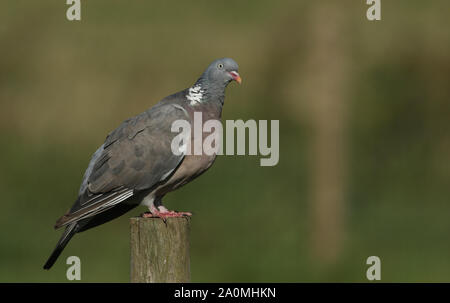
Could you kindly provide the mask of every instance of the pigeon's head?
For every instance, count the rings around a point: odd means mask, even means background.
[[[211,85],[226,86],[233,80],[240,84],[242,81],[240,76],[238,72],[238,65],[233,59],[229,58],[221,58],[223,59],[218,59],[212,62],[205,71],[202,76],[203,79],[207,81]]]

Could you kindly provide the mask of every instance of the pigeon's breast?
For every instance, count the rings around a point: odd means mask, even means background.
[[[211,167],[217,155],[213,154],[214,155],[186,155],[181,164],[170,178],[163,184],[159,186],[155,190],[155,196],[161,197],[167,193],[172,191],[188,183],[199,176],[204,172]]]
[[[212,119],[219,120],[221,113],[221,109],[211,104],[202,104],[197,106],[193,106],[186,109],[191,118],[191,154],[185,156],[181,164],[174,173],[165,183],[161,185],[155,190],[156,196],[161,196],[186,184],[202,174],[204,172],[211,167],[216,158],[216,154],[204,150],[205,146],[203,144],[204,140],[212,133],[206,133],[202,132],[202,136],[197,139],[194,135],[194,129],[193,129],[195,122],[193,121],[195,112],[202,112],[202,129],[205,122]],[[202,152],[199,156],[194,154],[194,146],[202,146]]]

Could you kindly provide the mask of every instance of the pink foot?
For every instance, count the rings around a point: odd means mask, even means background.
[[[144,213],[141,215],[145,218],[161,218],[165,223],[167,219],[168,218],[178,218],[182,217],[184,218],[192,216],[192,213],[188,212],[181,212],[171,211],[167,210],[164,206],[159,206],[159,209],[155,207],[151,207],[149,212]]]

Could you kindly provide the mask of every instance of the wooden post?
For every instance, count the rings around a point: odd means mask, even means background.
[[[156,282],[190,282],[190,243],[189,239],[190,225],[190,218],[168,218],[165,224],[160,218],[151,218],[135,217],[130,219],[131,232],[130,236],[131,242],[131,282],[143,283]]]

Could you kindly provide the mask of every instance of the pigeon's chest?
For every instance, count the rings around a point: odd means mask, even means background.
[[[158,187],[155,191],[155,196],[162,196],[169,192],[175,190],[184,185],[188,183],[194,179],[199,176],[209,168],[212,164],[214,162],[215,156],[207,156],[209,157],[194,155],[187,155],[184,159],[178,168],[168,181]]]
[[[211,105],[205,105],[203,106],[193,107],[189,114],[191,117],[191,145],[190,154],[186,155],[183,162],[187,175],[196,175],[200,174],[211,166],[216,157],[216,144],[219,144],[220,139],[219,134],[217,129],[211,127],[210,123],[208,127],[208,121],[215,120],[215,123],[220,123],[221,108],[217,108]]]
[[[214,161],[216,157],[215,153],[214,155],[186,155],[182,163],[179,168],[174,175],[176,180],[177,179],[181,181],[182,185],[194,179],[210,168]]]
[[[193,107],[187,110],[191,120],[191,145],[190,152],[186,155],[178,168],[168,181],[157,190],[157,194],[164,194],[178,188],[194,179],[211,167],[216,157],[214,146],[220,142],[211,143],[211,140],[206,139],[212,134],[211,130],[206,131],[205,124],[208,120],[213,120],[220,121],[220,116],[221,112],[217,108],[211,107],[202,107]]]

